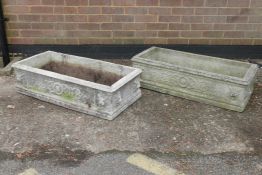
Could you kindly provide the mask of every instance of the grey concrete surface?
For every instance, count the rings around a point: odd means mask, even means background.
[[[252,97],[247,107],[246,111],[242,113],[234,112],[179,98],[147,90],[142,90],[143,97],[134,104],[113,121],[107,121],[69,110],[22,95],[17,93],[15,89],[15,81],[13,77],[0,77],[0,150],[10,152],[18,152],[30,149],[35,145],[51,144],[52,145],[64,145],[73,149],[82,149],[91,151],[97,153],[104,151],[116,149],[117,150],[146,151],[151,149],[162,152],[188,151],[199,152],[205,154],[233,151],[242,152],[262,151],[261,143],[262,143],[261,129],[262,121],[262,95],[261,86],[256,86]]]
[[[262,152],[262,84],[256,84],[253,95],[244,112],[240,113],[227,110],[147,90],[142,90],[143,97],[134,104],[113,121],[108,121],[76,112],[31,98],[17,93],[15,89],[15,82],[14,77],[1,76],[0,82],[0,174],[18,174],[28,168],[35,167],[41,174],[86,174],[89,170],[91,174],[149,174],[144,171],[128,165],[123,160],[132,152],[119,152],[126,151],[142,152],[161,162],[190,174],[262,174],[261,156]],[[113,62],[129,65],[130,61],[120,61]],[[114,152],[106,152],[111,150],[118,150]]]
[[[23,58],[18,57],[16,58],[12,58],[11,62],[6,66],[4,68],[2,64],[2,67],[0,62],[0,76],[6,76],[11,75],[13,70],[11,66],[15,63],[21,60]]]
[[[126,159],[133,153],[129,152],[121,152],[116,151],[112,152],[107,152],[92,156],[82,161],[78,164],[67,164],[60,160],[54,158],[48,159],[27,159],[22,161],[20,160],[12,160],[0,161],[1,175],[14,175],[25,171],[30,168],[34,168],[40,175],[153,175],[153,174],[135,166],[127,163]],[[189,155],[164,154],[153,152],[143,153],[151,158],[183,173],[187,175],[258,175],[262,174],[262,158],[254,155],[246,155],[229,153],[225,154],[206,155],[206,156],[195,154],[188,156]]]

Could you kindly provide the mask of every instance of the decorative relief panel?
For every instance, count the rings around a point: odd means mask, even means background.
[[[171,73],[161,73],[161,74],[158,72],[154,74],[157,75],[161,75],[161,77],[159,77],[159,80],[166,84],[173,86],[176,86],[185,89],[191,90],[196,92],[205,93],[210,93],[210,90],[212,90],[212,88],[210,84],[206,81],[200,80],[195,79],[194,77],[177,74]]]
[[[95,97],[95,102],[96,106],[101,107],[105,106],[106,105],[106,101],[105,97],[102,92],[97,92],[97,93]]]
[[[26,88],[31,89],[33,90],[56,95],[59,96],[63,96],[68,98],[69,99],[87,104],[89,104],[93,94],[87,93],[82,92],[80,89],[66,84],[50,80],[38,80],[37,77],[33,78],[29,75],[28,76],[25,74],[21,73],[16,75],[18,81]]]
[[[214,98],[218,97],[221,98],[219,99],[224,98],[224,100],[228,99],[228,98],[232,100],[236,100],[241,97],[240,96],[241,92],[237,89],[235,88],[233,89],[230,85],[224,84],[216,84],[216,86],[214,86],[215,84],[207,80],[203,80],[199,78],[196,78],[192,76],[188,75],[179,74],[172,72],[168,72],[167,70],[163,70],[159,69],[160,70],[155,69],[155,71],[147,71],[147,75],[144,74],[144,79],[153,79],[163,83],[169,86],[174,86],[178,87],[182,89],[188,90],[196,92],[200,94],[204,94]],[[149,77],[154,75],[154,78]]]
[[[32,76],[30,75],[22,74],[18,74],[16,77],[20,84],[26,88],[31,90],[36,91],[43,93],[52,94],[58,96],[63,97],[69,100],[71,100],[85,104],[89,106],[92,104],[98,107],[105,107],[106,105],[111,103],[110,101],[110,97],[106,94],[104,92],[96,91],[89,90],[87,93],[84,89],[80,89],[71,85],[67,85],[67,84],[50,80],[37,80],[37,77],[32,78]],[[115,101],[119,104],[121,103],[122,99],[120,91],[119,91],[115,97]]]
[[[211,83],[207,81],[202,80],[198,80],[192,77],[188,76],[187,77],[183,76],[174,76],[173,75],[172,80],[174,83],[175,84],[181,88],[187,89],[192,91],[211,96],[218,96],[223,99],[223,95],[225,98],[229,98],[228,97],[233,100],[237,100],[237,98],[239,98],[241,92],[237,91],[239,90],[233,88],[228,85],[224,84],[222,85],[216,84],[216,86],[215,86]],[[219,93],[219,91],[220,91],[229,92],[227,93]]]
[[[119,105],[121,104],[122,100],[122,98],[121,91],[118,91],[118,92],[114,94],[112,100],[112,104]]]
[[[228,87],[228,91],[229,89],[228,93],[228,97],[232,98],[230,99],[233,100],[238,100],[236,99],[240,98],[240,96],[241,92],[238,90],[231,87]]]

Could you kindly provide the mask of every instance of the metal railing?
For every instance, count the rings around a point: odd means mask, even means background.
[[[4,18],[3,10],[2,5],[2,0],[0,0],[0,44],[3,60],[4,67],[5,66],[10,62],[8,46],[6,33],[5,26],[5,21],[7,21],[7,18]]]

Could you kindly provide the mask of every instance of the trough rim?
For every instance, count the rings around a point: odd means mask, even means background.
[[[17,69],[18,69],[33,73],[48,77],[54,78],[63,81],[80,85],[99,90],[111,93],[116,91],[123,86],[133,79],[140,75],[142,72],[142,70],[138,68],[131,67],[122,65],[94,59],[85,57],[78,56],[74,55],[66,54],[59,52],[50,51],[47,51],[40,53],[19,61],[12,65],[12,68]],[[112,85],[110,86],[105,85],[89,81],[78,78],[73,77],[57,73],[26,65],[22,64],[32,59],[36,59],[40,56],[46,54],[51,54],[49,55],[56,54],[60,54],[71,57],[77,57],[78,59],[89,60],[94,60],[101,63],[111,65],[116,65],[127,68],[132,70],[133,71],[124,76],[119,80]]]
[[[195,75],[199,75],[201,76],[219,80],[238,84],[243,85],[249,85],[253,80],[255,77],[258,70],[258,65],[246,62],[240,62],[251,66],[245,71],[245,75],[241,78],[236,77],[227,75],[220,74],[203,70],[199,70],[180,66],[164,62],[153,60],[149,58],[145,58],[141,56],[145,54],[145,53],[150,52],[155,49],[166,50],[173,51],[178,53],[190,55],[195,56],[201,56],[219,60],[225,60],[229,62],[235,62],[239,63],[240,61],[233,60],[210,56],[186,52],[170,49],[163,48],[154,46],[153,46],[148,49],[134,56],[133,56],[131,60],[135,63],[142,63],[147,65],[150,60],[150,65],[156,66],[157,67],[166,69],[167,68],[172,70],[190,74]]]

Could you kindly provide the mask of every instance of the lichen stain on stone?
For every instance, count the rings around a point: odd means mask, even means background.
[[[31,89],[31,90],[36,92],[45,93],[47,91],[43,89],[36,86],[33,86],[28,88]]]
[[[73,101],[75,98],[76,97],[72,94],[67,92],[63,92],[61,96],[62,98],[69,101]]]

